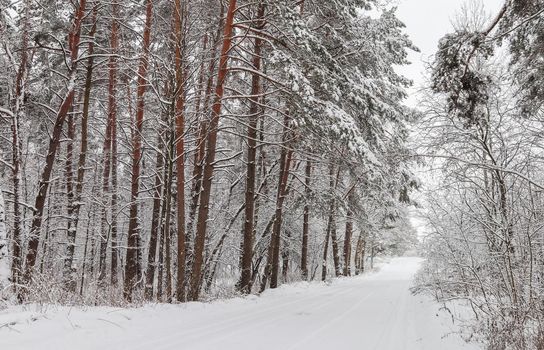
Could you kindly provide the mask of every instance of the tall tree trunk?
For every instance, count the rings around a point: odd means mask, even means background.
[[[164,172],[163,176],[164,180],[161,210],[161,224],[159,232],[160,236],[159,250],[158,269],[157,299],[161,301],[163,300],[164,289],[165,261],[164,255],[166,249],[165,245],[166,235],[169,234],[171,215],[171,193],[173,177],[174,155],[175,142],[174,127],[171,118],[169,118],[168,131],[167,152],[165,157]],[[171,117],[172,110],[168,109],[168,116]]]
[[[88,221],[85,238],[84,249],[82,259],[82,267],[80,281],[80,285],[79,292],[80,296],[83,296],[84,286],[87,267],[87,259],[90,235],[92,225],[91,224],[91,218],[95,218],[94,211],[94,205],[91,205],[88,212]],[[91,263],[92,266],[92,260]],[[92,272],[91,275],[92,277]]]
[[[163,301],[163,292],[164,270],[164,235],[162,231],[162,229],[160,233],[159,244],[159,250],[157,278],[157,299],[159,302]]]
[[[344,242],[343,252],[344,264],[343,274],[346,276],[351,276],[351,263],[352,247],[353,223],[353,213],[352,208],[353,198],[353,194],[348,195],[348,205],[347,203],[348,209],[346,215],[346,222]]]
[[[206,115],[213,86],[213,76],[216,60],[216,53],[222,29],[218,28],[216,37],[213,44],[214,49],[209,63],[208,76],[204,97],[204,101],[202,105],[202,115],[196,138],[193,165],[191,196],[190,195],[191,200],[189,208],[188,219],[186,228],[187,232],[187,236],[192,237],[194,229],[194,223],[199,200],[200,191],[202,182],[203,161],[205,155],[207,134],[209,130],[209,119]],[[189,250],[190,242],[186,241],[186,246]],[[189,261],[191,258],[188,254],[185,258]]]
[[[38,193],[35,199],[34,210],[29,236],[28,250],[25,261],[25,282],[29,283],[31,279],[37,256],[37,252],[40,240],[40,231],[43,220],[43,211],[45,204],[51,175],[57,150],[59,146],[62,127],[73,102],[75,92],[77,69],[81,27],[85,14],[86,4],[86,0],[80,0],[75,10],[73,24],[68,37],[68,46],[70,50],[70,68],[68,82],[68,89],[57,112],[47,152],[45,163],[41,172],[40,180],[38,186]]]
[[[330,237],[330,235],[332,228],[332,220],[329,215],[325,238],[324,245],[322,260],[322,275],[321,277],[322,281],[325,281],[327,277],[327,265],[328,249]]]
[[[11,269],[11,281],[16,286],[21,282],[20,279],[22,272],[22,246],[21,235],[22,237],[21,218],[22,213],[20,204],[21,198],[20,188],[21,180],[21,151],[19,131],[19,118],[17,110],[16,110],[12,117],[12,169],[13,211],[12,256],[13,254]]]
[[[165,253],[163,268],[166,272],[166,291],[167,301],[171,303],[172,297],[171,250],[171,236],[172,232],[171,228],[172,206],[172,192],[173,172],[175,152],[175,132],[173,131],[170,135],[168,160],[167,169],[167,178],[165,196],[166,200],[164,204],[164,223],[162,231],[162,236],[164,240],[164,255]]]
[[[327,224],[326,235],[324,245],[324,249],[322,261],[322,280],[325,281],[327,276],[327,263],[328,249],[329,239],[332,237],[333,248],[335,247],[336,233],[335,212],[336,206],[336,202],[334,196],[336,187],[338,183],[340,171],[338,171],[335,178],[334,169],[334,165],[331,163],[329,167],[329,176],[330,180],[329,184],[330,190],[330,197],[329,212]],[[338,268],[339,262],[337,261],[338,257],[338,247],[336,242],[336,253],[333,249],[333,258],[335,270],[335,274],[338,275]]]
[[[147,267],[145,289],[145,296],[146,300],[151,300],[153,296],[153,289],[156,267],[157,242],[160,224],[161,193],[162,190],[163,178],[160,177],[164,167],[164,157],[159,150],[157,151],[156,162],[156,167],[155,182],[153,190],[153,203],[150,238],[148,252]],[[158,142],[159,146],[162,145],[163,139],[161,130],[159,133]]]
[[[117,286],[118,282],[118,266],[119,250],[117,217],[118,213],[118,186],[117,165],[118,161],[117,150],[117,119],[115,116],[112,121],[111,154],[111,214],[112,212],[111,222],[111,282],[113,286]]]
[[[14,291],[20,296],[17,290],[17,285],[21,282],[22,268],[22,239],[21,180],[21,146],[19,132],[19,119],[21,111],[24,105],[25,95],[25,82],[28,75],[27,68],[29,64],[29,57],[28,46],[30,26],[30,0],[24,0],[24,6],[25,20],[23,26],[23,30],[21,44],[21,59],[16,78],[15,91],[12,108],[13,112],[10,114],[12,138],[12,172],[13,214],[12,251],[11,280],[14,286]]]
[[[104,144],[103,194],[104,198],[104,205],[102,213],[102,229],[100,249],[99,276],[99,283],[105,283],[106,273],[107,247],[111,237],[111,280],[113,285],[117,285],[117,251],[116,247],[117,235],[117,231],[115,207],[117,206],[117,144],[116,140],[117,108],[116,87],[117,89],[117,61],[116,57],[118,46],[118,31],[119,25],[117,20],[118,14],[118,4],[114,2],[112,6],[113,20],[112,18],[110,41],[111,53],[108,64],[109,79],[108,88],[108,119]],[[108,211],[107,208],[109,200],[108,199],[110,192],[109,184],[111,176],[111,222],[107,224]]]
[[[281,177],[281,182],[278,189],[278,194],[276,202],[276,206],[275,221],[273,226],[272,239],[273,240],[272,247],[272,262],[270,284],[270,288],[278,288],[279,264],[280,247],[281,237],[281,229],[283,217],[283,205],[287,192],[287,183],[293,151],[291,149],[283,152],[286,153],[285,158],[284,169],[280,171]]]
[[[91,20],[92,26],[88,34],[90,38],[88,46],[88,55],[85,82],[83,96],[83,105],[81,117],[80,146],[77,168],[77,172],[75,186],[74,202],[72,204],[71,214],[69,218],[71,225],[67,233],[73,233],[73,235],[68,237],[68,242],[65,263],[65,279],[69,285],[75,283],[76,276],[75,275],[76,272],[73,266],[75,247],[75,242],[79,220],[79,215],[81,207],[87,153],[88,143],[88,121],[90,102],[90,97],[92,85],[92,79],[94,64],[94,38],[97,26],[97,18],[98,6],[94,5],[92,12],[92,18]],[[85,255],[86,255],[88,239],[87,237],[85,245]],[[66,275],[69,272],[70,278]]]
[[[114,287],[118,284],[118,256],[117,213],[118,191],[117,176],[117,98],[116,94],[117,86],[117,77],[118,65],[116,56],[118,53],[119,42],[118,38],[119,26],[118,20],[119,14],[119,5],[117,1],[112,2],[112,11],[113,17],[111,27],[110,45],[112,54],[109,59],[109,75],[108,98],[108,114],[111,121],[111,183],[112,187],[111,196],[111,209],[112,213],[111,226],[111,282]]]
[[[221,51],[217,81],[215,92],[215,100],[212,109],[212,115],[210,123],[210,128],[207,139],[206,160],[203,171],[202,188],[199,203],[197,226],[195,240],[194,261],[192,270],[189,297],[190,300],[196,301],[199,297],[204,248],[207,229],[207,225],[209,210],[209,206],[214,168],[219,120],[224,92],[224,86],[228,69],[228,55],[231,47],[234,16],[236,8],[236,0],[230,0],[225,23],[223,43]]]
[[[75,214],[74,205],[74,201],[75,195],[74,191],[73,164],[74,142],[75,138],[75,130],[74,111],[72,110],[67,119],[67,135],[68,141],[66,147],[65,177],[66,183],[67,211],[67,243],[65,249],[65,253],[63,273],[64,284],[66,289],[70,291],[76,291],[76,281],[72,269],[72,263],[75,247],[76,232],[77,228],[74,224],[73,214]]]
[[[22,102],[23,96],[14,98],[16,106],[11,116],[12,126],[11,124],[12,138],[12,172],[13,208],[13,216],[12,251],[11,280],[15,287],[21,282],[20,279],[22,272],[22,230],[21,225],[22,221],[21,198],[21,148],[19,132],[19,106]],[[20,90],[19,94],[23,94],[23,88],[22,86],[16,90]],[[27,50],[23,47],[23,56]]]
[[[138,250],[139,248],[138,244],[139,238],[138,201],[140,166],[142,151],[141,147],[142,139],[142,131],[145,101],[144,100],[147,82],[148,61],[150,44],[151,27],[153,4],[153,0],[147,0],[146,4],[145,25],[143,35],[143,41],[142,54],[139,65],[138,74],[136,109],[136,114],[132,136],[132,165],[131,188],[131,199],[129,213],[129,220],[126,263],[125,267],[124,296],[126,300],[131,301],[133,291],[136,285],[139,272]]]
[[[303,224],[301,256],[301,272],[303,281],[308,279],[308,250],[309,228],[309,198],[311,194],[311,190],[310,186],[311,180],[311,169],[312,165],[309,159],[306,161],[305,174],[305,203],[303,211]]]
[[[364,272],[364,263],[365,255],[366,241],[364,236],[362,232],[359,235],[356,246],[355,257],[355,271],[356,275],[358,275]]]
[[[2,189],[0,186],[0,288],[3,288],[9,284],[9,275],[5,272],[9,271],[8,254],[8,246],[7,231],[5,209],[5,203]]]
[[[185,116],[184,112],[185,104],[184,74],[182,44],[184,47],[184,39],[182,31],[182,22],[187,10],[185,1],[183,8],[181,0],[175,0],[174,7],[174,26],[175,48],[175,78],[176,82],[174,98],[175,98],[175,105],[174,112],[176,127],[176,161],[177,215],[177,281],[176,296],[178,301],[185,301],[185,269],[186,265],[185,246],[185,175],[184,135],[185,127]]]
[[[87,268],[87,258],[89,245],[94,246],[94,235],[91,243],[89,243],[91,235],[91,227],[93,227],[92,223],[96,217],[95,208],[95,202],[93,201],[90,206],[87,212],[87,226],[86,230],[84,248],[82,260],[82,265],[80,281],[80,285],[79,292],[80,296],[83,296],[84,285]],[[92,189],[91,193],[95,192],[97,184],[97,175],[98,173],[95,165],[94,177]],[[92,277],[92,271],[89,275]],[[77,191],[77,183],[76,185],[76,193]],[[92,256],[92,252],[90,255]],[[92,267],[92,260],[91,265]]]
[[[241,276],[239,288],[242,293],[247,294],[251,292],[251,267],[253,255],[253,250],[255,225],[254,221],[255,207],[256,156],[257,146],[257,129],[260,111],[258,102],[260,91],[260,74],[256,73],[252,75],[251,92],[251,106],[249,112],[249,121],[247,135],[247,168],[245,198],[245,221],[243,227],[242,256],[241,259]],[[257,36],[254,43],[253,64],[252,69],[256,72],[261,71],[261,54],[262,40]],[[264,19],[265,5],[261,3],[258,8],[256,29],[261,31],[264,27]]]
[[[107,258],[107,250],[110,234],[111,224],[109,221],[108,209],[110,189],[111,157],[111,140],[113,121],[110,114],[108,115],[105,133],[102,155],[103,168],[102,171],[102,204],[101,217],[100,234],[98,274],[98,283],[102,286],[104,286],[107,270],[106,262]]]
[[[282,279],[284,283],[287,283],[288,281],[289,257],[290,259],[290,246],[291,232],[287,230],[286,231],[287,241],[283,248],[282,253]]]
[[[201,120],[196,137],[194,158],[193,163],[192,182],[190,198],[191,198],[188,215],[188,219],[186,227],[186,271],[190,271],[192,266],[192,261],[194,257],[192,244],[194,233],[194,226],[201,190],[204,161],[207,141],[207,136],[209,129],[209,118],[207,114],[209,110],[209,105],[212,93],[214,79],[214,71],[216,67],[216,59],[218,48],[220,42],[222,29],[222,23],[224,11],[224,6],[221,6],[220,20],[213,43],[213,51],[210,57],[208,71],[206,87],[204,95],[204,100],[202,104],[202,116],[197,115]],[[186,274],[186,283],[190,278]],[[199,104],[197,101],[197,108],[199,108]],[[203,72],[200,77],[203,78]]]
[[[338,239],[337,235],[336,218],[335,220],[336,210],[336,204],[334,210],[333,208],[333,213],[331,231],[331,237],[333,256],[333,261],[335,272],[335,276],[337,277],[341,275],[342,274],[340,262],[339,247]]]
[[[286,196],[287,188],[287,183],[292,155],[292,149],[287,150],[285,146],[281,148],[280,155],[280,163],[279,178],[276,196],[276,205],[274,217],[275,217],[272,229],[272,233],[268,253],[267,262],[263,278],[263,282],[260,289],[263,290],[266,285],[266,281],[270,276],[270,288],[275,288],[278,286],[279,262],[281,235],[281,231],[283,208],[283,204]],[[283,140],[285,144],[288,137],[288,128],[289,118],[287,114],[284,119],[283,134]]]

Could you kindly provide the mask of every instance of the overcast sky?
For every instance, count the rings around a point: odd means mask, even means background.
[[[401,73],[414,81],[414,87],[409,91],[408,106],[417,107],[417,97],[415,92],[424,81],[425,62],[430,62],[437,49],[438,42],[445,34],[453,31],[452,21],[465,3],[481,1],[490,18],[493,18],[503,4],[505,0],[398,0],[398,16],[406,25],[406,31],[414,43],[422,52],[411,52],[409,58],[412,64],[398,69]],[[425,220],[419,216],[419,210],[411,210],[410,218],[413,226],[422,238],[428,230]],[[416,169],[417,176],[427,182],[433,179],[427,177],[425,169]]]
[[[413,64],[400,70],[404,75],[413,80],[415,84],[414,89],[423,82],[425,62],[428,62],[435,51],[436,51],[439,39],[445,34],[452,31],[452,21],[464,3],[469,2],[481,1],[485,7],[486,11],[494,16],[498,11],[504,2],[504,0],[398,0],[398,17],[406,24],[406,31],[409,35],[414,43],[421,51],[420,53],[410,53],[410,60]],[[414,95],[409,100],[409,104],[414,105],[415,101]]]

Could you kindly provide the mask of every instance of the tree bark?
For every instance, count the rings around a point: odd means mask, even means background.
[[[343,252],[344,264],[343,273],[346,277],[351,275],[351,249],[352,251],[351,243],[353,231],[353,212],[351,208],[352,198],[351,194],[348,198],[348,209],[346,215],[346,222],[344,242]]]
[[[330,217],[329,217],[327,226],[323,252],[322,261],[322,275],[321,277],[322,281],[325,281],[327,277],[327,267],[328,247],[330,238],[330,234],[332,227],[332,221]]]
[[[358,275],[364,272],[364,263],[365,255],[366,241],[364,236],[362,232],[359,235],[356,246],[355,259],[355,271],[356,275]]]
[[[25,261],[25,282],[30,283],[37,256],[37,251],[40,240],[40,231],[43,220],[43,211],[45,206],[51,174],[52,172],[57,150],[59,146],[62,127],[73,102],[75,92],[77,69],[81,27],[85,14],[86,4],[86,0],[80,0],[75,10],[73,25],[68,36],[68,46],[70,49],[70,68],[68,82],[68,88],[56,116],[44,166],[42,170],[38,187],[38,193],[35,199],[34,212],[29,237],[28,249]]]
[[[249,112],[249,119],[247,135],[247,168],[246,179],[245,202],[245,221],[243,227],[243,233],[241,265],[241,276],[239,285],[239,289],[243,294],[247,294],[251,292],[251,267],[253,255],[253,250],[255,225],[254,221],[255,207],[256,156],[257,146],[257,129],[260,111],[258,102],[260,91],[260,74],[252,74],[251,105]],[[258,73],[261,69],[261,54],[262,40],[256,36],[254,45],[253,62],[253,69]],[[256,28],[261,31],[264,27],[264,19],[265,5],[261,3],[258,10]]]
[[[148,62],[150,43],[151,27],[153,4],[153,0],[147,0],[146,5],[145,24],[143,36],[143,52],[140,60],[138,72],[138,78],[136,116],[132,136],[132,143],[133,147],[132,154],[131,200],[130,205],[127,250],[125,270],[124,291],[124,296],[126,300],[131,301],[133,291],[138,281],[137,280],[139,267],[138,254],[139,229],[138,210],[138,199],[139,185],[140,165],[142,153],[141,145],[142,141],[142,129],[144,116],[145,96],[147,81]]]
[[[79,220],[79,215],[82,204],[81,204],[84,181],[88,142],[88,121],[90,102],[90,98],[92,86],[92,80],[94,64],[94,41],[97,25],[97,16],[98,8],[95,4],[92,11],[92,18],[91,20],[92,26],[88,34],[90,38],[88,46],[88,53],[89,57],[87,60],[86,75],[83,96],[83,104],[81,118],[80,145],[75,186],[74,202],[72,204],[72,211],[69,218],[73,235],[68,237],[69,238],[66,255],[65,266],[65,281],[69,284],[75,283],[76,276],[75,275],[76,272],[73,266],[75,247],[75,242]],[[85,256],[87,251],[88,237],[85,244]],[[70,278],[66,275],[69,272]],[[83,264],[86,264],[84,259]]]
[[[25,82],[28,74],[27,69],[29,58],[28,45],[30,26],[30,1],[25,0],[24,4],[25,20],[23,27],[21,46],[21,59],[17,73],[15,88],[15,95],[12,108],[13,112],[10,116],[12,137],[12,172],[13,208],[12,256],[11,273],[11,281],[14,286],[14,290],[17,294],[17,285],[21,282],[22,268],[22,221],[21,217],[22,213],[21,206],[21,148],[19,132],[19,120],[20,112],[23,107],[25,98]]]
[[[199,201],[198,217],[195,241],[194,261],[192,271],[189,295],[189,299],[195,301],[199,298],[204,247],[206,235],[213,174],[214,172],[214,164],[216,152],[217,136],[219,120],[224,92],[224,86],[228,69],[228,54],[231,47],[234,16],[236,8],[236,0],[229,0],[229,5],[226,18],[217,82],[215,92],[215,100],[212,109],[212,115],[210,123],[210,130],[208,134],[207,141],[206,160],[203,171],[203,176],[202,189]]]
[[[193,166],[191,196],[191,200],[189,208],[188,218],[186,230],[187,230],[187,236],[192,238],[194,229],[194,225],[196,213],[199,201],[200,193],[202,182],[203,162],[205,155],[207,140],[207,136],[209,129],[209,119],[206,115],[209,107],[209,103],[213,86],[214,71],[216,66],[216,61],[217,47],[219,43],[221,34],[221,26],[219,24],[216,37],[214,38],[213,49],[208,69],[208,76],[204,98],[202,105],[202,115],[196,140],[195,145],[196,150],[194,155]],[[191,251],[191,242],[187,241],[186,246],[188,253],[186,257],[187,265],[190,266],[190,261],[193,255]],[[220,17],[223,18],[223,5],[222,9]]]
[[[185,236],[186,232],[185,223],[185,179],[184,142],[185,116],[184,112],[185,104],[184,78],[182,45],[184,45],[184,40],[182,32],[182,16],[186,16],[186,8],[182,6],[181,0],[175,0],[174,7],[174,26],[175,48],[175,78],[176,82],[175,93],[175,106],[174,110],[176,127],[176,166],[177,180],[176,184],[177,190],[177,279],[176,297],[179,302],[185,301],[185,271],[186,263],[185,248]]]
[[[145,290],[145,296],[146,300],[152,300],[154,287],[153,289],[156,267],[156,262],[157,244],[159,232],[160,222],[161,195],[163,179],[160,177],[164,167],[164,161],[163,154],[157,150],[156,161],[156,167],[155,182],[153,190],[153,203],[150,238],[148,252],[146,279]],[[163,138],[160,130],[158,140],[159,138],[158,144],[162,145]]]
[[[341,266],[340,264],[339,245],[337,234],[337,230],[335,217],[336,213],[336,206],[333,210],[333,214],[331,230],[331,236],[333,255],[333,260],[335,272],[335,276],[337,277],[341,275],[342,275]]]
[[[265,269],[265,273],[263,277],[264,281],[263,285],[266,286],[266,281],[270,275],[270,288],[277,288],[278,284],[280,247],[281,237],[281,230],[283,209],[283,205],[286,195],[287,187],[287,183],[292,155],[292,149],[287,150],[285,147],[282,147],[280,155],[280,165],[279,178],[276,197],[275,219],[273,225],[270,244],[268,252],[267,263]],[[284,119],[283,142],[287,140],[289,118],[287,114]]]
[[[118,21],[119,11],[119,4],[115,1],[111,4],[113,17],[111,25],[111,34],[110,38],[111,54],[108,64],[109,75],[108,94],[108,120],[110,121],[111,133],[110,139],[111,141],[111,183],[112,187],[111,194],[111,210],[112,214],[111,221],[111,282],[114,287],[118,282],[117,270],[118,266],[117,218],[117,162],[117,98],[116,94],[117,86],[117,74],[118,66],[116,57],[119,45],[118,38],[119,25]]]
[[[73,217],[75,213],[74,206],[74,197],[75,199],[74,186],[73,159],[74,149],[75,130],[74,111],[72,110],[67,119],[67,137],[65,171],[67,205],[67,243],[65,249],[65,255],[63,271],[63,276],[65,288],[70,291],[76,291],[76,281],[73,275],[72,267],[72,263],[75,247],[76,232],[77,228],[74,224]]]
[[[305,203],[303,211],[303,228],[302,237],[301,260],[301,268],[302,280],[308,280],[308,268],[307,264],[308,254],[309,222],[309,199],[311,192],[310,184],[311,182],[311,167],[312,165],[310,160],[307,160],[305,170]]]
[[[339,267],[338,244],[336,238],[336,224],[335,220],[336,210],[335,191],[339,181],[340,171],[339,168],[337,172],[335,177],[334,170],[334,166],[332,163],[329,167],[330,187],[330,196],[331,196],[329,208],[329,212],[326,235],[322,263],[322,281],[326,280],[327,274],[327,260],[329,239],[332,238],[333,252],[333,261],[335,269],[335,275],[338,276],[339,274]]]

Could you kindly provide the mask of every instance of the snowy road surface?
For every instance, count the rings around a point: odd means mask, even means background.
[[[455,329],[449,316],[438,311],[439,306],[423,296],[412,296],[409,291],[411,281],[421,262],[419,258],[396,258],[376,272],[362,277],[335,280],[331,285],[301,283],[267,292],[261,297],[253,296],[208,304],[192,303],[185,305],[156,305],[135,309],[95,308],[86,309],[52,308],[37,311],[36,307],[29,311],[13,308],[0,313],[0,349],[23,350],[29,349],[56,350],[68,349],[73,350],[93,349],[103,350],[136,349],[164,350],[177,349],[242,350],[247,349],[272,350],[319,349],[398,350],[438,350],[479,349],[474,345],[468,345],[456,334],[451,334]]]

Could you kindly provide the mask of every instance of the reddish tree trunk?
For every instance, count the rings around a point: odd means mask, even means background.
[[[215,100],[212,109],[212,114],[207,141],[206,160],[203,171],[202,188],[199,203],[198,216],[195,243],[194,260],[191,277],[189,296],[190,300],[198,300],[200,291],[203,257],[206,234],[212,183],[212,179],[214,171],[214,164],[216,152],[217,136],[219,120],[224,92],[224,86],[228,69],[228,54],[231,47],[234,16],[236,8],[236,0],[229,0],[229,5],[227,13],[224,31],[224,35],[216,87],[215,92]]]
[[[124,296],[128,301],[132,301],[132,293],[137,282],[137,276],[139,275],[138,244],[139,238],[138,215],[138,197],[140,168],[142,135],[141,135],[144,116],[144,110],[145,102],[144,100],[147,82],[148,60],[150,43],[151,27],[153,4],[152,0],[146,0],[146,7],[145,24],[143,36],[143,45],[138,72],[136,116],[132,136],[132,165],[131,188],[131,200],[130,204],[127,249],[124,286]]]
[[[75,242],[79,220],[85,172],[86,160],[88,144],[88,121],[92,83],[94,59],[94,38],[97,26],[97,16],[98,8],[95,4],[92,11],[92,18],[91,20],[92,26],[88,34],[90,38],[88,46],[88,55],[85,82],[83,96],[83,105],[81,117],[80,146],[77,168],[77,172],[75,184],[74,202],[72,204],[72,208],[70,218],[71,226],[68,231],[73,233],[73,236],[69,237],[69,242],[67,248],[67,254],[65,262],[65,274],[70,271],[71,276],[66,279],[67,283],[73,284],[70,289],[75,286],[75,280],[73,263],[75,248]],[[83,259],[83,265],[85,265],[85,257],[87,250],[87,246],[88,236],[85,245],[85,253]]]
[[[38,186],[38,193],[35,199],[35,209],[29,234],[28,252],[26,256],[25,277],[25,282],[30,282],[34,266],[35,266],[40,238],[39,234],[43,220],[43,212],[46,200],[52,171],[57,150],[59,146],[62,127],[73,102],[75,91],[75,83],[77,72],[77,61],[79,49],[81,26],[85,14],[86,4],[86,0],[81,0],[75,10],[73,25],[68,36],[68,46],[70,50],[70,68],[68,85],[68,89],[58,111],[56,116],[45,162]]]
[[[207,140],[207,136],[209,129],[209,119],[206,115],[209,109],[210,98],[212,94],[214,73],[216,66],[216,57],[221,36],[222,22],[225,7],[221,6],[221,10],[220,19],[216,35],[213,44],[213,52],[210,58],[207,83],[202,106],[202,116],[195,145],[196,149],[194,156],[193,178],[193,182],[191,192],[191,203],[189,207],[188,219],[186,229],[187,232],[186,237],[193,238],[194,225],[196,213],[200,196],[200,192],[202,183],[203,162],[205,155]],[[193,254],[190,240],[186,240],[186,250],[187,272],[191,267],[191,262],[193,258]],[[186,281],[188,279],[186,275]]]

